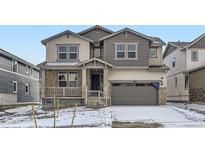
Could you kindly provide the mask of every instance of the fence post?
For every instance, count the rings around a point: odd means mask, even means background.
[[[55,92],[54,94],[54,106],[53,104],[54,108],[54,129],[56,126],[56,103]]]
[[[77,107],[77,103],[76,102],[74,111],[71,124],[71,128],[72,128],[74,124],[74,120],[76,112]]]
[[[35,125],[36,129],[37,127],[37,123],[35,113],[34,107],[34,103],[32,103],[32,109],[33,117]]]

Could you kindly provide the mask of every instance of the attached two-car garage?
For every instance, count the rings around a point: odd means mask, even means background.
[[[112,83],[112,105],[158,105],[158,89],[155,83],[131,83],[133,82],[127,83],[123,83]]]

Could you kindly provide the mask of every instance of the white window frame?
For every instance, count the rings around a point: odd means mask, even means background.
[[[126,43],[115,43],[115,59],[121,60],[126,59]],[[118,51],[117,49],[117,45],[124,45],[125,47],[125,49],[123,50]],[[118,52],[124,52],[124,58],[118,58],[117,55]]]
[[[63,44],[59,44],[58,46],[57,44],[57,49],[58,59],[59,61],[63,61],[68,60],[68,55],[69,57],[68,52],[68,45]],[[66,58],[64,59],[60,59],[59,53],[60,54],[61,53],[66,53]],[[66,51],[63,51],[63,52],[59,50],[60,46],[64,46],[66,49]]]
[[[30,67],[28,66],[26,66],[26,74],[29,74],[30,72]]]
[[[78,87],[78,83],[79,83],[78,79],[79,75],[78,77],[78,72],[74,71],[70,72],[68,72],[68,85],[66,86],[70,87],[75,88],[75,87],[70,86],[70,82],[71,82],[73,81],[70,81],[69,76],[70,74],[75,73],[76,73],[77,78],[74,82],[76,82],[76,87]]]
[[[126,46],[127,51],[126,54],[127,55],[126,58],[128,59],[138,59],[138,53],[137,55],[138,47],[138,43],[127,43]],[[129,52],[136,52],[135,53],[135,57],[133,58],[129,58],[128,55]],[[128,45],[135,45],[136,49],[134,50],[130,50],[130,51],[128,49]]]
[[[99,48],[94,48],[93,55],[93,57],[97,58],[101,58],[101,49]],[[96,56],[96,52],[98,49],[99,53],[99,56]]]
[[[198,62],[199,60],[199,52],[195,50],[191,51],[191,61],[194,62]],[[193,57],[193,53],[196,53],[196,59],[194,61]]]
[[[33,69],[34,68],[30,67],[29,72],[30,76],[33,76]]]
[[[176,58],[174,58],[176,57],[172,58],[172,68],[176,67]],[[173,67],[173,63],[174,61],[174,65]]]
[[[149,49],[149,58],[157,58],[157,48],[152,47],[150,48]],[[151,56],[150,53],[151,53],[151,49],[155,49],[155,56]]]
[[[18,85],[17,81],[13,81],[13,93],[15,93],[16,94],[18,90]],[[14,90],[14,85],[16,85],[16,90]]]
[[[27,82],[25,85],[25,94],[29,94],[30,92],[30,86]],[[28,87],[28,91],[26,91],[26,87]]]
[[[79,58],[79,45],[71,44],[69,45],[68,46],[68,58],[67,56],[68,60],[78,60]],[[77,51],[76,52],[72,52],[70,51],[70,47],[72,47],[73,46],[77,47]],[[76,59],[71,59],[70,56],[71,53],[73,53],[77,54]]]
[[[66,86],[65,87],[69,86],[68,85],[68,76],[67,78],[68,74],[69,73],[65,72],[61,71],[63,72],[58,72],[58,85],[60,88],[60,81],[65,81],[66,82]],[[65,80],[59,80],[59,76],[63,74],[65,74]],[[61,85],[61,87],[62,87],[62,86]]]
[[[14,72],[14,65],[16,65],[17,66],[17,68],[16,68],[16,73],[18,73],[18,61],[15,60],[12,60],[12,72]],[[16,63],[16,64],[15,64]]]

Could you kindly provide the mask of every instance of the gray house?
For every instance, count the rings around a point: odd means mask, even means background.
[[[0,105],[8,105],[19,104],[21,103],[25,104],[33,102],[39,102],[39,71],[38,67],[4,50],[0,49]]]
[[[61,102],[78,102],[90,106],[96,106],[96,104],[111,105],[158,105],[165,104],[166,89],[165,72],[168,68],[162,64],[162,46],[166,44],[159,38],[145,35],[129,28],[125,28],[116,32],[97,25],[83,31],[79,33],[75,33],[69,30],[60,33],[45,39],[41,41],[46,50],[46,61],[40,64],[39,64],[42,74],[42,96],[43,102],[51,102],[54,97],[58,97]]]

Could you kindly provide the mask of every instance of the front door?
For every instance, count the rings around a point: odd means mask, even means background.
[[[99,74],[92,74],[91,77],[91,90],[99,90],[100,86],[100,81]]]

